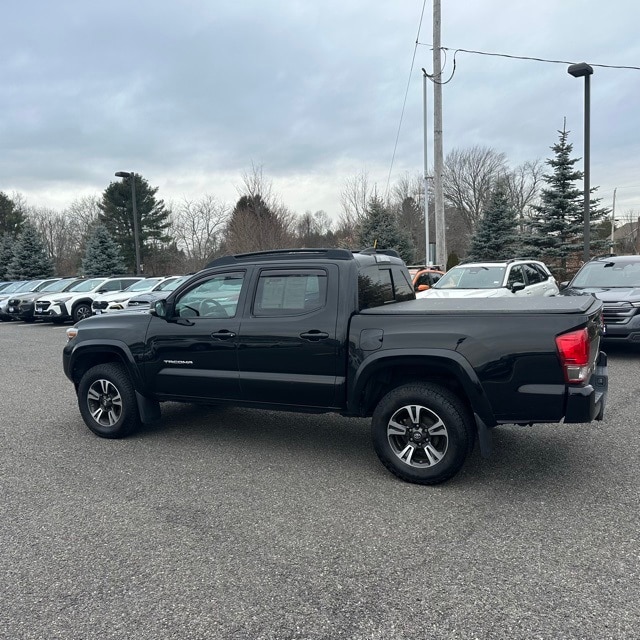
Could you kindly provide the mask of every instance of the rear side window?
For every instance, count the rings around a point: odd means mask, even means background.
[[[543,280],[538,270],[531,264],[524,264],[523,267],[527,277],[529,284],[533,284],[541,282]]]
[[[253,309],[253,315],[257,317],[273,317],[304,314],[319,310],[325,306],[327,285],[327,275],[325,271],[318,269],[314,270],[306,270],[290,271],[272,270],[264,271],[260,274]]]
[[[358,276],[358,286],[359,306],[360,310],[384,305],[390,303],[414,299],[415,295],[411,284],[401,268],[372,266],[362,270]]]

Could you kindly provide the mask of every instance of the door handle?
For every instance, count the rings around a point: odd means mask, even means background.
[[[301,333],[300,336],[302,339],[314,342],[316,341],[323,340],[329,338],[329,334],[318,330],[313,330]]]
[[[222,330],[220,331],[211,333],[211,337],[215,339],[223,340],[227,340],[235,337],[236,333],[226,330]]]

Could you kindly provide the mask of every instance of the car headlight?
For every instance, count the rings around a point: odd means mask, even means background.
[[[78,328],[75,326],[66,329],[67,342],[68,341],[70,341],[76,337],[78,333]]]

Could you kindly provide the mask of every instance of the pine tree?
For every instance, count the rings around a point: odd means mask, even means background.
[[[14,280],[44,278],[54,276],[54,269],[53,262],[47,254],[44,242],[35,227],[28,221],[22,225],[22,231],[14,247],[14,254],[7,271],[7,277]]]
[[[0,191],[0,236],[6,233],[16,238],[20,232],[22,227],[26,220],[26,216],[20,207],[10,198],[4,193]]]
[[[124,273],[127,270],[119,247],[104,226],[100,225],[95,229],[88,242],[85,256],[82,262],[82,270],[85,276],[108,276],[114,274]]]
[[[518,221],[516,212],[511,203],[505,183],[501,181],[496,185],[482,217],[478,223],[474,234],[472,238],[469,257],[476,261],[502,260],[516,257],[520,250],[520,241],[517,232]]]
[[[135,242],[131,180],[131,176],[109,184],[103,193],[102,200],[99,205],[100,210],[99,221],[107,230],[119,248],[129,271],[135,272]],[[159,187],[152,188],[142,176],[134,174],[140,250],[140,259],[143,264],[147,248],[151,245],[162,245],[170,243],[171,239],[166,232],[170,225],[170,211],[166,209],[163,201],[155,199]]]
[[[400,228],[391,212],[385,207],[383,201],[375,194],[370,200],[358,230],[358,241],[361,247],[375,247],[381,249],[395,249],[406,263],[412,263],[414,256],[414,248],[409,234]]]
[[[0,281],[6,279],[9,266],[14,256],[14,251],[15,239],[8,233],[3,233],[0,242]]]
[[[551,147],[555,155],[545,162],[551,167],[552,173],[543,175],[547,186],[542,190],[541,203],[533,208],[534,212],[531,227],[532,233],[526,244],[527,253],[540,258],[553,265],[561,272],[560,276],[564,278],[567,274],[567,263],[572,259],[577,260],[584,247],[584,191],[575,184],[583,178],[583,172],[574,168],[580,158],[570,158],[574,146],[567,141],[569,132],[564,129],[559,132],[559,142]],[[598,233],[598,229],[609,210],[598,207],[599,199],[590,199],[590,250],[597,253],[603,249],[604,243]],[[592,188],[592,195],[598,188]]]

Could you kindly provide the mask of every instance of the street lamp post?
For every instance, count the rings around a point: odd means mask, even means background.
[[[141,275],[140,249],[137,209],[135,183],[135,172],[130,172],[119,171],[115,173],[115,177],[130,178],[131,182],[132,200],[133,225],[134,235],[135,259],[135,267],[136,275]]]
[[[568,67],[568,73],[574,77],[585,77],[584,103],[584,240],[583,261],[588,263],[590,252],[590,77],[593,73],[593,68],[588,64],[584,62],[583,63],[573,64]]]

